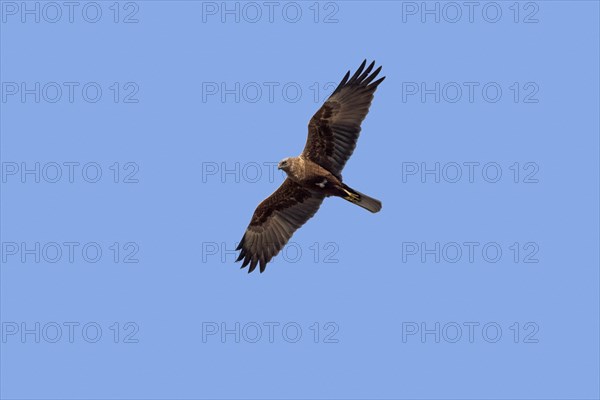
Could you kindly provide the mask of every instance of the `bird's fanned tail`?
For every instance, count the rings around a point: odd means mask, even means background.
[[[382,203],[378,200],[355,190],[344,184],[343,183],[343,188],[344,194],[342,198],[367,210],[373,213],[376,213],[380,211],[382,207]]]

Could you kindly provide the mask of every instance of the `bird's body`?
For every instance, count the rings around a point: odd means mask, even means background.
[[[284,170],[288,177],[274,193],[259,204],[245,233],[237,249],[241,251],[237,261],[243,260],[242,268],[250,264],[249,273],[260,263],[260,272],[264,271],[268,262],[282,249],[294,232],[316,213],[325,197],[336,196],[358,205],[374,213],[381,211],[381,202],[349,187],[342,180],[341,171],[354,150],[361,129],[360,124],[367,114],[376,88],[384,78],[372,82],[382,68],[380,67],[369,75],[374,66],[374,62],[365,69],[366,60],[349,80],[349,71],[325,103],[310,120],[308,138],[303,152],[297,157],[287,157],[280,162],[278,168]]]
[[[360,200],[369,197],[352,189],[346,185],[337,177],[332,173],[318,164],[305,158],[302,156],[288,158],[282,161],[279,165],[287,174],[289,179],[303,188],[326,197],[333,196],[341,197],[356,204],[364,207]],[[365,208],[372,212],[378,212],[381,208],[381,203],[376,199],[368,198],[378,204]]]
[[[284,162],[289,163],[289,168],[283,167],[279,164],[281,169],[282,169],[287,173],[289,178],[294,182],[305,188],[319,192],[324,190],[334,184],[341,185],[341,181],[330,172],[318,164],[301,156],[297,157],[291,157],[284,160]]]

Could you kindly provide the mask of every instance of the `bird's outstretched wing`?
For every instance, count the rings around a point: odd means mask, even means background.
[[[383,77],[373,82],[380,71],[381,66],[371,73],[376,62],[372,62],[365,70],[366,59],[349,80],[350,70],[345,76],[329,98],[310,120],[308,127],[308,137],[302,156],[322,166],[341,179],[341,171],[354,151],[361,129],[361,123],[367,115],[376,87],[386,78]]]
[[[250,223],[237,249],[241,251],[237,261],[244,260],[241,269],[251,264],[248,272],[252,272],[260,263],[260,273],[264,271],[268,262],[283,248],[295,231],[314,215],[319,208],[323,200],[323,196],[303,188],[287,178],[282,185],[256,208]]]

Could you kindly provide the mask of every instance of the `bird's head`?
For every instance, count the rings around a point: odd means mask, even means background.
[[[287,171],[291,168],[291,162],[290,158],[286,158],[282,160],[281,160],[278,165],[278,169],[282,170]]]

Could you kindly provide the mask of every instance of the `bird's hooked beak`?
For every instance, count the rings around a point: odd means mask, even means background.
[[[277,169],[278,168],[280,171],[282,168],[282,162],[279,162],[278,165]]]

